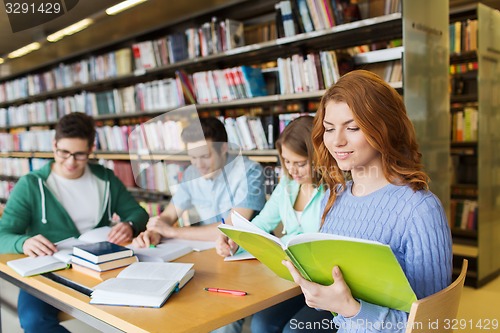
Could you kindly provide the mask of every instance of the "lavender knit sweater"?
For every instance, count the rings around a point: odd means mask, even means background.
[[[430,192],[422,191],[414,192],[409,186],[398,186],[390,184],[366,196],[356,197],[351,194],[352,182],[348,182],[346,190],[340,194],[327,216],[321,232],[373,240],[388,244],[394,252],[418,299],[428,296],[450,285],[452,268],[452,245],[450,232],[443,208],[438,198]],[[334,325],[339,328],[338,332],[404,332],[407,319],[407,313],[378,306],[361,300],[361,311],[353,317],[347,318],[340,316],[334,317]],[[322,203],[322,212],[329,196],[328,190]]]

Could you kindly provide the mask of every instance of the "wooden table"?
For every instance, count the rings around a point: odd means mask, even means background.
[[[128,332],[207,332],[252,314],[297,295],[300,293],[300,288],[293,283],[280,278],[265,266],[256,260],[225,262],[212,250],[193,252],[177,260],[179,262],[194,263],[195,274],[192,280],[178,293],[171,296],[161,309],[94,305],[89,304],[90,297],[42,276],[23,278],[6,265],[7,261],[23,257],[22,255],[5,254],[0,256],[0,277],[31,293],[50,304],[102,331],[109,332],[123,331]],[[57,272],[62,276],[69,278],[81,284],[91,287],[100,282],[70,269]],[[235,296],[204,291],[204,287],[214,287],[248,291],[248,296]]]

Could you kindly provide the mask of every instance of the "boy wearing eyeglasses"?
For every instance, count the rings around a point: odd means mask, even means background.
[[[14,188],[7,202],[0,224],[0,253],[23,253],[32,257],[50,255],[57,251],[54,243],[70,237],[77,237],[81,234],[94,228],[111,225],[113,212],[120,216],[122,222],[113,226],[108,236],[108,241],[116,243],[130,242],[133,237],[145,229],[148,218],[146,211],[139,205],[112,171],[100,165],[88,163],[88,159],[94,148],[95,128],[93,119],[85,114],[76,112],[62,117],[56,126],[53,144],[54,159],[41,168],[21,177]],[[58,323],[58,310],[21,290],[18,303],[18,312],[21,324],[25,332],[69,332]]]

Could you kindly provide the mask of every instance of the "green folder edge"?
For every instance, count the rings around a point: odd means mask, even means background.
[[[367,302],[402,311],[409,312],[412,304],[417,298],[390,247],[386,245],[339,240],[321,240],[293,245],[284,251],[281,246],[273,241],[257,234],[230,229],[219,229],[264,264],[280,277],[292,281],[294,281],[288,270],[281,262],[285,260],[291,261],[306,279],[324,285],[329,285],[333,283],[332,270],[335,265],[339,266],[346,282],[350,288],[353,296]]]

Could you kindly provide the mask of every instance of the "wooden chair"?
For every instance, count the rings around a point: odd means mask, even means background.
[[[457,315],[467,270],[468,265],[468,261],[464,258],[461,272],[459,276],[451,285],[436,293],[427,297],[414,302],[411,308],[406,329],[406,333],[422,333],[435,332],[444,333],[453,332],[452,327]]]

